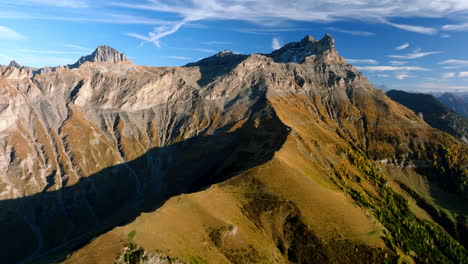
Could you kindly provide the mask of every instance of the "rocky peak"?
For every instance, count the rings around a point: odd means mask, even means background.
[[[334,53],[336,52],[334,39],[329,34],[325,34],[321,40],[317,41],[313,37],[309,35],[304,37],[300,42],[294,42],[290,43],[268,55],[273,58],[277,62],[284,62],[282,63],[291,62],[300,63],[304,62],[305,58],[312,55],[318,55],[327,51]]]
[[[309,43],[310,42],[315,42],[315,40],[313,36],[309,35],[306,36],[299,42],[303,45],[305,45]]]
[[[214,55],[216,57],[223,57],[227,56],[234,55],[234,53],[228,50],[223,50]]]
[[[20,69],[22,66],[14,60],[12,60],[9,64],[8,66],[10,67],[14,67]]]
[[[126,55],[113,48],[109,46],[100,46],[90,55],[81,57],[77,62],[71,65],[68,65],[69,68],[76,68],[78,67],[85,62],[104,62],[115,63],[125,61],[127,60]]]

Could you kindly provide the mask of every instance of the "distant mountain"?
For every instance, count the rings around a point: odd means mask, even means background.
[[[391,99],[409,108],[418,114],[421,113],[424,120],[431,126],[454,136],[466,144],[468,144],[468,119],[460,115],[442,103],[434,96],[430,94],[414,93],[396,90],[391,90],[386,93]],[[449,98],[451,95],[447,95],[443,98]]]
[[[464,94],[460,94],[447,92],[437,97],[440,101],[453,110],[459,114],[465,116],[463,117],[468,118],[468,93]]]

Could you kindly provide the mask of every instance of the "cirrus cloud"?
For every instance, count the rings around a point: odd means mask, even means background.
[[[381,72],[382,71],[429,71],[430,69],[417,66],[403,66],[399,67],[395,66],[359,66],[356,68],[360,70],[371,71],[377,71]]]
[[[149,1],[115,2],[110,4],[122,8],[137,9],[174,14],[182,18],[168,27],[156,28],[148,34],[145,41],[159,45],[159,39],[175,32],[186,23],[201,20],[240,20],[264,26],[278,26],[290,21],[317,22],[324,22],[360,20],[383,23],[403,30],[430,35],[436,34],[438,29],[424,26],[412,25],[390,22],[389,19],[396,18],[424,17],[426,18],[443,17],[468,11],[468,2],[457,0],[433,0],[428,2],[423,0],[401,0],[389,1],[361,0],[357,1],[351,0],[340,1],[332,0],[319,0],[315,1],[299,0],[284,1],[280,0],[259,0],[255,1],[235,0],[202,0],[175,1],[147,0]]]
[[[9,40],[21,40],[26,38],[26,37],[10,28],[4,26],[0,26],[0,39]]]

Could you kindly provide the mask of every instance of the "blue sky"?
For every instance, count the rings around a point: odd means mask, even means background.
[[[297,41],[308,34],[320,39],[327,32],[335,38],[338,52],[356,66],[376,85],[385,84],[397,89],[424,91],[468,91],[468,0],[314,0],[256,0],[109,0],[0,0],[0,64],[6,64],[13,59],[24,65],[37,67],[70,64],[83,55],[89,54],[99,45],[109,45],[128,55],[136,64],[154,66],[178,66],[212,55],[221,50],[226,49],[239,53],[267,53],[289,42]]]

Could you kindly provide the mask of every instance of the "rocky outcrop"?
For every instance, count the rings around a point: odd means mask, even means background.
[[[82,57],[76,62],[73,64],[67,66],[71,69],[79,67],[81,65],[86,62],[104,62],[113,63],[122,62],[127,60],[126,55],[109,46],[99,46],[93,53],[87,56]]]

